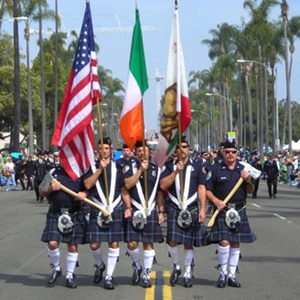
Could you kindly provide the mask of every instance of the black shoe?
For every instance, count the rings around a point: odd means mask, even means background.
[[[227,276],[225,275],[220,275],[217,283],[217,287],[220,288],[224,288],[226,285]]]
[[[43,203],[43,197],[40,198],[40,203]]]
[[[132,282],[134,285],[138,284],[140,280],[140,276],[142,271],[142,267],[140,265],[139,269],[134,262],[132,265],[132,266],[134,270],[132,277]]]
[[[39,197],[37,197],[36,199],[37,203],[39,201]]]
[[[47,282],[48,284],[52,284],[56,282],[57,278],[61,276],[62,274],[62,270],[60,269],[58,270],[53,270],[53,271],[49,278]]]
[[[109,290],[113,290],[115,288],[115,284],[116,285],[114,280],[112,276],[106,276],[104,282],[104,288]]]
[[[276,198],[276,195],[274,193],[273,198]]]
[[[269,195],[269,198],[272,199],[272,195]]]
[[[146,269],[143,276],[143,287],[145,288],[149,288],[151,287],[150,276],[150,270],[148,269]]]
[[[66,287],[72,289],[77,288],[77,285],[73,277],[69,278],[67,278],[66,281]]]
[[[229,278],[228,281],[228,286],[234,287],[238,288],[242,286],[241,285],[236,279],[237,278]]]
[[[193,286],[191,277],[184,277],[184,287],[189,288]]]
[[[94,276],[94,283],[100,283],[103,277],[103,272],[105,271],[106,267],[104,263],[103,263],[99,266],[95,266],[96,268]]]
[[[175,285],[178,281],[178,279],[181,273],[181,270],[176,268],[175,264],[174,267],[174,268],[170,277],[170,283],[171,285]]]

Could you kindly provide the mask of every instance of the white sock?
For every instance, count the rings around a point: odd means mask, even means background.
[[[155,254],[155,250],[153,249],[151,250],[144,250],[144,269],[147,270],[147,269],[151,271],[154,259]]]
[[[103,262],[102,257],[102,250],[100,246],[97,250],[92,250],[90,247],[90,250],[94,258],[96,266],[101,266]]]
[[[192,249],[184,249],[184,258],[185,272],[184,277],[191,277],[191,272],[192,264],[194,256],[194,250]]]
[[[218,256],[220,268],[220,275],[222,276],[227,275],[227,267],[228,263],[229,253],[230,246],[223,247],[219,245],[218,248]]]
[[[107,260],[107,271],[106,275],[108,276],[112,276],[114,272],[115,268],[119,255],[120,250],[119,248],[113,249],[114,248],[110,248],[108,249]]]
[[[176,267],[176,268],[180,269],[179,260],[179,250],[178,246],[172,247],[168,245],[168,250],[170,254],[173,261],[173,263]]]
[[[132,251],[132,250],[127,249],[128,252],[132,260],[135,264],[138,267],[142,266],[140,265],[139,256],[139,247],[136,248],[136,249]]]
[[[60,249],[58,248],[54,250],[49,250],[51,249],[47,248],[48,255],[50,259],[53,266],[53,269],[56,270],[60,270]]]
[[[240,248],[230,248],[229,254],[229,258],[228,262],[229,266],[229,277],[231,278],[235,278],[236,270],[239,262],[240,254]]]
[[[66,260],[66,278],[72,278],[75,270],[78,259],[78,253],[72,253],[68,252]]]

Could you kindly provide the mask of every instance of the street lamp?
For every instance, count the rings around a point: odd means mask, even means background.
[[[269,140],[268,131],[269,127],[268,104],[268,91],[267,82],[268,84],[267,75],[267,71],[268,67],[266,64],[259,62],[261,61],[250,60],[238,59],[237,62],[240,63],[246,63],[246,62],[258,64],[260,66],[264,67],[265,81],[265,100],[264,102],[265,106],[263,109],[263,100],[262,81],[263,83],[261,72],[261,67],[260,70],[260,79],[261,77],[260,84],[260,96],[261,94],[260,108],[261,108],[259,113],[260,115],[260,150],[262,154],[263,152],[263,132],[265,131],[266,133],[265,138],[266,148],[266,152],[268,151],[269,145]],[[263,124],[263,110],[265,110],[265,129],[264,131]],[[277,124],[278,120],[278,116],[276,111],[275,116],[275,123]],[[273,94],[273,102],[275,102],[275,99]],[[277,99],[276,102],[275,107],[277,104]],[[276,125],[274,129],[276,131]],[[276,133],[275,136],[279,135]],[[273,87],[273,92],[274,90],[274,85]],[[275,144],[278,141],[276,140]],[[274,145],[274,140],[273,143]]]
[[[227,101],[228,101],[229,107],[229,114],[230,130],[228,131],[232,132],[233,128],[232,113],[232,101],[231,99],[216,93],[206,93],[206,96],[217,96]]]
[[[210,136],[210,125],[211,124],[207,123],[207,138],[203,146],[207,148],[209,152],[211,143]],[[191,109],[191,112],[197,112],[197,113],[205,115],[208,119],[209,121],[210,119],[210,114],[207,113],[203,111],[199,110]],[[198,119],[197,124],[197,142],[199,147],[199,123],[201,127],[201,122],[200,124]]]

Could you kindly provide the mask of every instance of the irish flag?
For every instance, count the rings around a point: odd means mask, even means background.
[[[148,81],[145,60],[142,33],[139,16],[139,12],[136,8],[136,22],[134,28],[131,49],[128,78],[124,101],[120,119],[120,131],[123,139],[130,149],[133,149],[137,141],[142,141],[144,137],[144,129],[143,106],[142,100],[144,92],[148,89]]]
[[[191,113],[188,92],[183,54],[180,41],[179,28],[178,11],[176,7],[174,14],[169,45],[168,61],[167,65],[166,84],[162,114],[160,131],[158,144],[154,158],[155,163],[160,167],[162,167],[169,157],[173,154],[178,142],[178,135],[183,133],[187,128],[191,120]],[[180,125],[179,122],[179,117],[180,119]]]

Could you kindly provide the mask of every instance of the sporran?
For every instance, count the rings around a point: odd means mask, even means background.
[[[190,211],[186,210],[187,209],[182,209],[179,214],[177,218],[177,222],[178,226],[184,229],[188,229],[191,226],[192,222],[192,217]]]
[[[71,218],[68,212],[64,212],[63,214],[59,216],[58,221],[58,230],[63,234],[67,234],[72,232],[73,228],[73,223]]]

